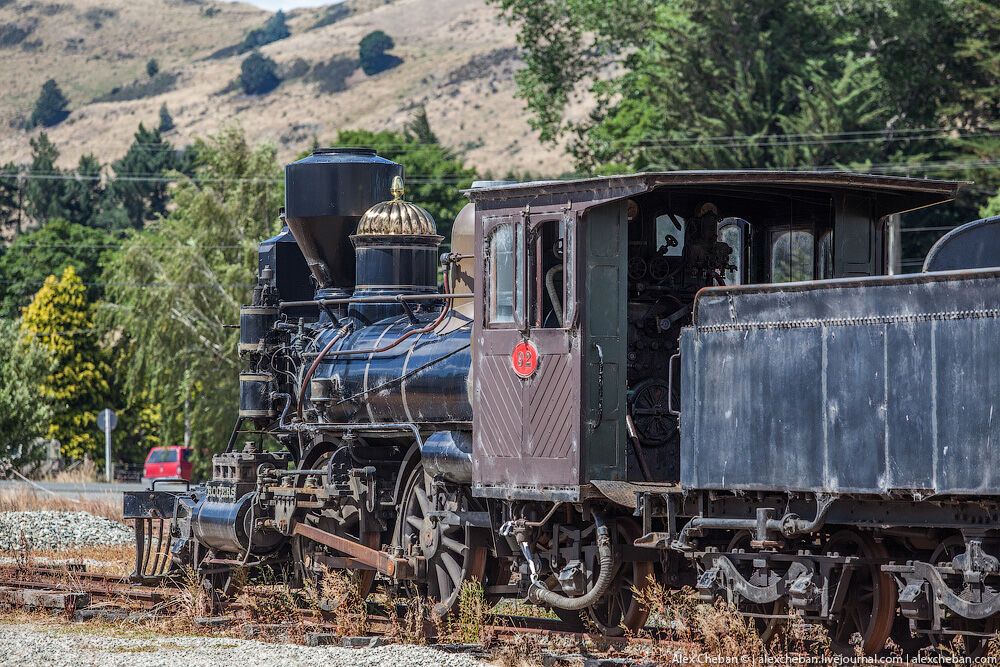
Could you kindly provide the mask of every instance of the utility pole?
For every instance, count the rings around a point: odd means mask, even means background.
[[[113,480],[113,472],[111,458],[112,440],[111,433],[115,428],[117,424],[117,417],[114,411],[106,408],[99,413],[97,419],[98,428],[104,432],[105,436],[105,473],[106,481],[110,484]]]
[[[20,236],[22,232],[22,214],[23,204],[24,174],[23,169],[19,169],[17,178],[18,196],[16,226],[16,236]]]

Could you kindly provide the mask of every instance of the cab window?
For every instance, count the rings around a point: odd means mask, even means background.
[[[814,275],[814,236],[811,230],[784,230],[771,233],[771,282],[775,283],[805,281],[812,280]]]
[[[683,256],[685,219],[680,216],[668,213],[658,216],[655,220],[655,232],[656,236],[655,243],[659,254],[666,256],[674,256],[678,257]]]
[[[488,323],[501,326],[514,324],[516,316],[518,320],[523,312],[524,298],[520,283],[520,263],[521,259],[516,251],[517,246],[515,226],[511,223],[501,223],[491,232],[487,245],[489,285]]]
[[[529,262],[529,274],[531,287],[531,326],[537,328],[564,328],[566,308],[568,299],[566,260],[566,230],[564,221],[560,219],[553,219],[540,222],[533,228]]]
[[[743,283],[746,269],[745,263],[745,248],[749,231],[749,223],[741,218],[730,217],[722,220],[718,227],[718,240],[728,245],[731,251],[729,257],[729,266],[724,273],[725,285],[739,285]]]

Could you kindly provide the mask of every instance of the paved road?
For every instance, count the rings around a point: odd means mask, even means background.
[[[68,497],[94,499],[106,498],[118,496],[125,491],[143,490],[143,485],[138,483],[67,483],[45,482],[34,482],[30,484],[21,480],[0,480],[0,491],[21,490],[28,491],[33,489],[39,493],[37,486],[47,491]]]

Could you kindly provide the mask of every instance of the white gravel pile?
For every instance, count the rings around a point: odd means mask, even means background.
[[[238,665],[242,667],[262,667],[304,665],[321,665],[325,667],[481,667],[487,664],[460,654],[450,654],[424,646],[389,645],[372,648],[310,647],[223,638],[191,637],[138,637],[86,634],[85,628],[75,627],[68,631],[57,626],[0,624],[0,665],[45,665],[49,667],[80,667],[93,665],[119,667],[176,666],[215,667],[222,665]]]
[[[128,545],[134,542],[134,532],[121,523],[84,512],[51,511],[0,512],[0,550],[16,550],[21,548],[23,536],[33,550],[55,550],[79,547]]]

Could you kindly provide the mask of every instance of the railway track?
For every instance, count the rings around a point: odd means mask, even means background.
[[[77,612],[95,604],[104,609],[119,607],[123,609],[153,611],[182,595],[180,588],[133,581],[117,575],[90,572],[80,569],[50,566],[0,567],[0,600],[16,606]],[[483,630],[496,636],[523,634],[542,636],[556,636],[580,641],[593,637],[557,619],[506,614],[487,614],[483,620]],[[388,636],[398,629],[398,618],[393,618],[390,610],[380,605],[371,605],[365,622],[367,636]],[[231,603],[223,609],[220,616],[198,618],[199,624],[221,626],[238,623],[261,627],[270,627],[266,624],[242,621],[233,616],[241,610],[241,604]],[[299,622],[308,625],[314,634],[333,634],[335,627],[314,610],[300,610]],[[603,638],[609,642],[649,643],[659,631],[651,628],[651,637],[631,638]],[[435,641],[435,629],[426,623],[426,640]]]
[[[25,598],[25,591],[30,591],[29,598],[35,603],[22,605],[54,608],[65,607],[80,608],[81,603],[85,606],[95,601],[117,601],[126,603],[131,607],[153,608],[178,596],[179,592],[176,588],[146,585],[134,582],[118,575],[88,572],[81,569],[50,566],[33,566],[28,567],[8,566],[0,568],[0,592],[6,591],[6,597],[15,601]]]

